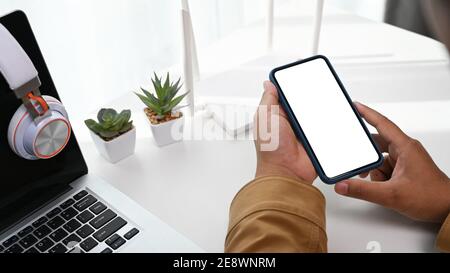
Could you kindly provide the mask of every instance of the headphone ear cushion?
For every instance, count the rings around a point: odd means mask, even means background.
[[[12,150],[19,156],[29,160],[44,159],[52,158],[64,149],[70,138],[71,132],[71,128],[67,113],[62,103],[54,97],[48,96],[43,96],[49,107],[48,114],[41,119],[33,120],[24,105],[20,106],[12,118],[8,130],[8,141]]]
[[[25,134],[26,128],[28,128],[33,121],[28,112],[25,106],[22,104],[16,111],[10,121],[8,129],[8,142],[12,150],[18,155],[24,158],[32,160],[37,159],[33,155],[28,153],[25,149],[23,145],[23,137]]]

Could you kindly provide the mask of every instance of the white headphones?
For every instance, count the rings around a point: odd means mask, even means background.
[[[23,103],[16,111],[11,120],[8,129],[8,141],[11,148],[17,155],[28,160],[47,159],[54,157],[61,152],[68,143],[71,133],[71,127],[66,110],[60,101],[55,98],[48,96],[42,96],[39,90],[41,84],[37,71],[29,57],[20,45],[7,29],[0,23],[0,71],[3,76],[18,99],[21,99]]]

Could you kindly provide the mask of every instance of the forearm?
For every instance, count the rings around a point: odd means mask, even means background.
[[[229,227],[225,245],[225,252],[327,252],[327,241],[325,229],[325,199],[318,189],[295,179],[278,176],[268,176],[256,179],[245,186],[236,196],[231,205]]]

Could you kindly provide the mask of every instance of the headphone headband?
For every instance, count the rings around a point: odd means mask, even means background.
[[[15,94],[18,99],[21,99],[32,117],[35,118],[44,115],[48,106],[42,98],[39,89],[41,83],[36,69],[32,61],[18,42],[8,30],[0,23],[0,72],[4,77],[8,83],[10,88]],[[37,109],[39,106],[45,110],[41,112]],[[36,101],[38,105],[35,104]]]
[[[8,83],[10,88],[15,94],[17,98],[22,99],[31,91],[38,90],[41,84],[38,75],[38,73],[33,63],[24,50],[10,32],[0,23],[0,72]]]

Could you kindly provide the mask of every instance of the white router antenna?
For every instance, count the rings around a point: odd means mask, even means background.
[[[267,30],[267,48],[270,52],[273,48],[273,42],[274,22],[274,0],[266,0],[268,1],[267,14],[266,24]]]
[[[319,49],[320,39],[323,17],[324,0],[317,0],[317,3],[315,13],[314,22],[313,37],[312,54],[317,56]],[[273,48],[274,26],[274,0],[267,0],[267,16],[266,20],[267,42],[267,48],[270,52]]]
[[[182,28],[183,56],[183,64],[184,84],[187,90],[190,92],[187,97],[188,102],[191,116],[193,116],[195,112],[195,107],[194,82],[200,79],[199,66],[197,52],[195,39],[189,7],[188,0],[181,0],[182,10],[181,8]]]
[[[316,9],[314,26],[313,35],[313,44],[312,51],[313,55],[317,55],[319,50],[320,37],[322,25],[323,17],[324,0],[317,0],[317,4]]]

